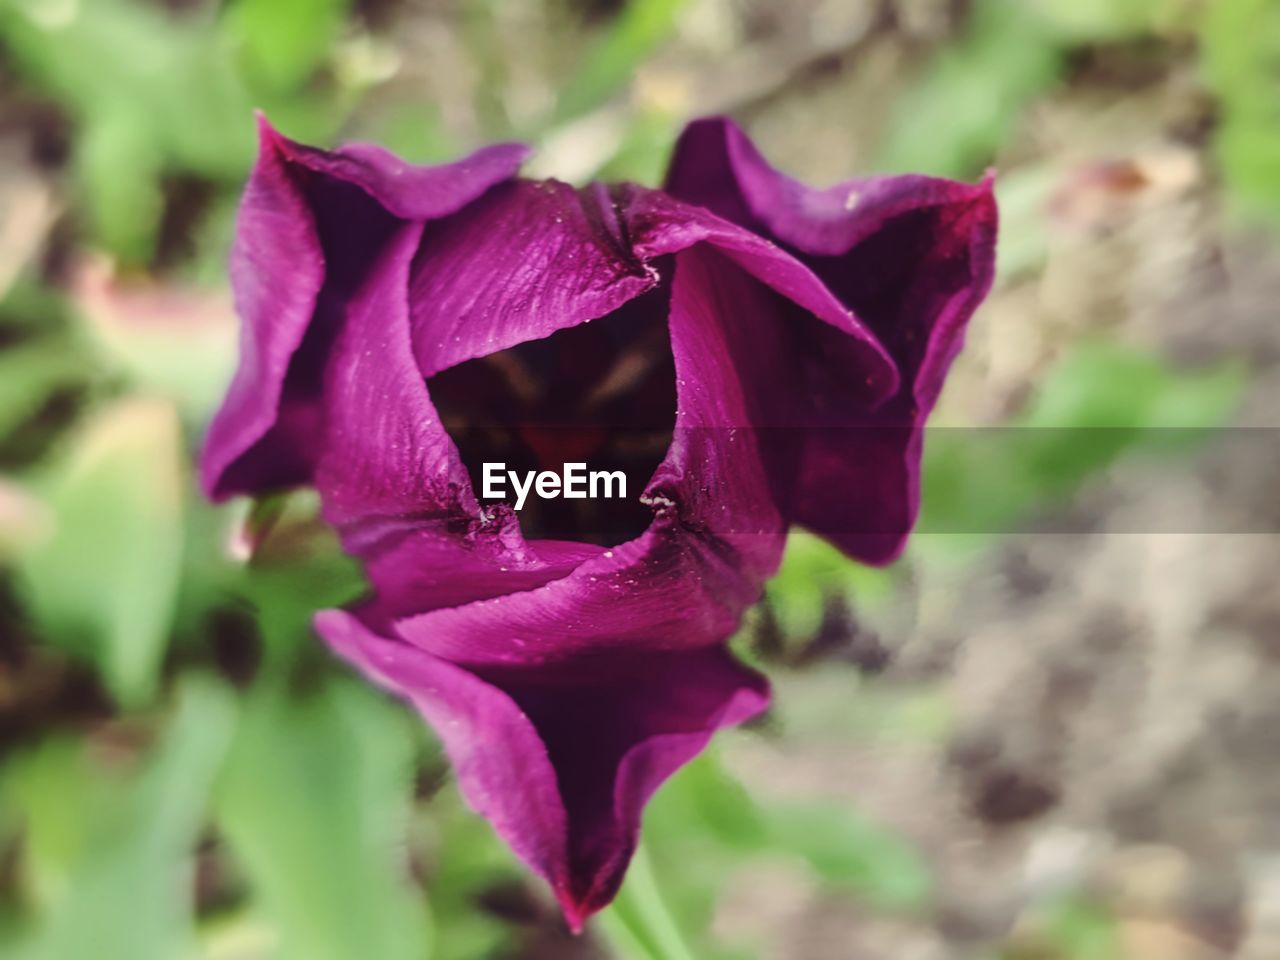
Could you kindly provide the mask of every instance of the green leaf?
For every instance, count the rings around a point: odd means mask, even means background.
[[[727,954],[725,947],[708,943],[705,934],[719,898],[735,871],[749,861],[783,857],[801,862],[827,883],[853,892],[875,904],[896,909],[917,907],[929,893],[932,877],[912,846],[887,828],[864,819],[854,811],[827,804],[798,806],[755,798],[723,767],[713,747],[685,766],[656,794],[645,814],[644,858],[631,868],[615,907],[601,915],[604,929],[614,947],[629,960],[685,956],[679,950],[693,950],[698,957]]]
[[[561,89],[555,112],[554,123],[560,124],[586,113],[611,97],[630,80],[634,72],[649,55],[674,32],[687,0],[629,0],[623,10],[585,57],[580,67]]]
[[[897,107],[878,165],[887,170],[908,170],[962,178],[977,174],[994,160],[997,149],[1007,140],[1025,105],[1057,82],[1064,56],[1056,36],[1027,4],[992,0],[977,0],[962,39],[939,52]]]
[[[1011,531],[1032,512],[1068,497],[1094,476],[1127,455],[1187,453],[1205,440],[1234,410],[1247,382],[1244,368],[1236,363],[1225,363],[1205,371],[1177,372],[1156,356],[1122,346],[1098,342],[1080,344],[1054,367],[1025,411],[1005,428],[931,428],[925,446],[921,531],[968,534],[967,541]]]
[[[451,781],[416,811],[416,832],[421,835],[422,860],[428,867],[426,884],[431,896],[434,936],[433,960],[474,960],[478,957],[506,956],[518,951],[517,930],[491,913],[474,909],[486,891],[517,888],[532,882],[526,867],[519,863],[510,849],[498,839],[490,824],[475,814],[461,797],[455,781]]]
[[[0,441],[37,413],[54,392],[85,378],[91,369],[88,360],[78,346],[62,338],[41,338],[6,347],[0,353]]]
[[[85,743],[53,739],[13,763],[6,774],[6,791],[26,821],[26,869],[38,910],[24,950],[18,954],[24,960],[63,960],[74,957],[92,957],[96,960],[166,960],[189,955],[194,949],[192,922],[193,851],[198,837],[210,788],[232,732],[235,702],[223,685],[202,677],[189,677],[179,685],[176,711],[159,745],[138,769],[113,769],[94,757]]]
[[[273,663],[290,664],[300,651],[313,648],[315,640],[311,624],[316,610],[326,607],[340,607],[356,600],[366,589],[360,564],[342,551],[335,531],[321,520],[318,494],[308,489],[251,503],[238,535],[257,542],[242,545],[253,553],[240,569],[234,589],[253,604],[256,624],[266,643],[266,657]]]
[[[314,690],[293,695],[270,676],[251,694],[217,799],[217,819],[268,916],[279,927],[282,960],[419,960],[426,954],[429,930],[423,903],[409,885],[404,845],[410,810],[412,742],[405,713],[354,683],[329,679]]]
[[[626,960],[694,960],[694,954],[685,942],[678,925],[668,908],[644,844],[635,851],[623,885],[612,905],[601,914],[599,922],[605,933]]]
[[[900,572],[896,567],[870,568],[852,562],[839,549],[812,533],[796,530],[789,534],[783,562],[779,571],[766,587],[766,594],[786,640],[803,641],[813,637],[821,624],[827,598],[833,595],[845,596],[860,605],[875,604],[890,597]]]
[[[139,102],[113,104],[94,114],[79,142],[76,159],[83,184],[92,225],[101,243],[118,256],[131,262],[140,262],[151,256],[163,208],[163,200],[159,185],[163,162],[161,147],[151,135],[148,108]]]
[[[884,826],[862,818],[849,809],[807,803],[802,806],[779,807],[769,812],[773,849],[800,857],[812,867],[819,877],[831,884],[846,887],[879,906],[899,909],[917,907],[927,899],[931,889],[931,875],[926,865],[912,846]]]
[[[176,601],[183,540],[184,456],[177,417],[169,403],[127,398],[100,412],[77,437],[70,454],[50,478],[45,492],[57,526],[51,540],[23,556],[22,581],[31,611],[49,640],[96,665],[111,692],[124,706],[138,706],[152,699]]]
[[[243,48],[243,55],[250,73],[268,87],[286,91],[294,89],[310,78],[326,58],[341,33],[350,0],[237,0],[231,8],[228,17],[230,32]]]
[[[149,258],[156,239],[161,203],[159,179],[191,130],[199,131],[200,150],[184,154],[187,165],[201,173],[238,174],[252,158],[252,136],[248,119],[252,104],[242,85],[234,84],[238,130],[224,125],[227,114],[220,102],[227,91],[228,65],[211,63],[204,53],[215,39],[205,24],[179,20],[130,0],[81,0],[75,3],[47,4],[37,0],[13,0],[0,6],[0,40],[28,79],[53,93],[75,115],[84,131],[76,150],[76,164],[98,239],[114,253],[133,262]]]
[[[770,827],[765,817],[741,782],[726,770],[714,749],[706,751],[686,766],[666,789],[666,804],[683,804],[685,818],[725,847],[740,851],[757,851],[768,844]]]
[[[76,165],[98,239],[116,255],[136,263],[150,258],[158,232],[162,176],[183,171],[230,184],[241,180],[253,160],[255,139],[252,110],[261,106],[299,138],[327,140],[347,109],[346,92],[332,86],[303,89],[340,28],[348,0],[247,0],[223,18],[212,7],[180,16],[139,0],[80,0],[51,3],[41,0],[5,0],[0,3],[0,44],[27,81],[53,94],[74,117],[83,133],[76,145]]]
[[[1221,120],[1214,144],[1238,212],[1252,218],[1262,216],[1280,220],[1280,84],[1276,63],[1280,56],[1280,7],[1271,0],[1217,0],[1207,6],[1201,36],[1206,81],[1221,103]]]

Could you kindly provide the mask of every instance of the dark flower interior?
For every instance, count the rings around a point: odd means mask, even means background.
[[[506,350],[450,367],[428,379],[429,393],[467,468],[477,499],[482,499],[484,462],[501,462],[517,473],[548,470],[561,475],[565,462],[585,463],[587,471],[622,471],[626,476],[626,498],[542,499],[531,491],[518,515],[525,539],[561,540],[616,545],[641,534],[652,516],[638,498],[670,447],[676,412],[675,368],[667,326],[669,287],[664,284],[608,315]],[[507,502],[515,503],[509,479],[505,485]]]

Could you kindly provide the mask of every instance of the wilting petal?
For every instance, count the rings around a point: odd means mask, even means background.
[[[993,276],[996,210],[989,180],[975,186],[921,176],[857,179],[823,190],[811,189],[771,168],[738,127],[723,118],[691,123],[680,140],[666,184],[672,194],[772,239],[810,267],[886,348],[901,373],[901,386],[889,400],[875,408],[840,382],[840,363],[833,361],[821,384],[795,377],[797,426],[804,430],[803,452],[787,502],[788,517],[830,538],[848,552],[868,562],[888,562],[899,552],[917,512],[921,429],[961,343],[966,322],[988,291]]]
[[[613,658],[566,664],[554,670],[536,668],[468,670],[397,640],[378,636],[349,614],[329,610],[317,616],[317,628],[334,649],[378,683],[411,701],[440,734],[469,804],[488,819],[518,855],[551,884],[572,927],[578,930],[588,915],[608,903],[615,894],[636,843],[642,809],[649,796],[670,775],[699,752],[716,729],[741,722],[762,711],[768,702],[765,680],[738,664],[720,647],[656,655],[621,652]]]
[[[200,469],[205,489],[215,498],[309,482],[318,452],[320,386],[329,346],[341,323],[345,301],[402,219],[438,218],[460,209],[493,185],[514,175],[525,152],[516,146],[492,147],[454,164],[425,168],[407,166],[379,148],[356,146],[329,153],[297,144],[279,135],[263,119],[259,157],[242,201],[231,259],[231,280],[242,322],[241,362],[223,405],[211,424]]]

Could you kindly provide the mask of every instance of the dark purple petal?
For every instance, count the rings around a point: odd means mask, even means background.
[[[763,573],[751,568],[757,552],[772,566],[781,552],[778,534],[760,535],[756,552],[687,528],[676,518],[674,506],[659,505],[657,521],[642,536],[614,548],[603,550],[541,586],[399,618],[396,628],[401,637],[431,654],[473,667],[538,665],[548,668],[562,662],[579,663],[588,658],[606,659],[621,652],[686,650],[718,643],[735,629],[743,610],[758,598]]]
[[[560,546],[548,544],[536,551],[525,544],[510,510],[479,510],[456,450],[429,397],[410,343],[408,280],[423,229],[422,224],[404,223],[347,303],[344,321],[324,370],[325,389],[315,478],[327,520],[336,526],[348,551],[366,561],[366,571],[379,594],[368,616],[377,619],[453,605],[537,586],[566,573],[601,549],[584,545]]]
[[[649,488],[648,496],[668,502],[686,526],[715,536],[725,551],[734,550],[734,565],[745,582],[758,585],[774,572],[782,554],[786,523],[778,508],[768,456],[768,426],[777,412],[771,403],[769,373],[777,348],[779,303],[795,306],[765,287],[711,246],[697,245],[677,255],[669,316],[672,346],[676,364],[679,403],[672,447]],[[820,323],[807,316],[803,322]]]
[[[791,376],[794,392],[790,407],[805,435],[800,453],[788,443],[782,448],[798,459],[786,501],[789,519],[812,528],[865,562],[884,563],[898,555],[918,510],[919,463],[922,425],[936,400],[949,365],[960,348],[966,323],[988,290],[993,276],[996,211],[990,180],[974,186],[919,175],[853,180],[825,189],[811,189],[771,168],[739,128],[729,120],[711,119],[692,123],[681,136],[666,184],[672,194],[773,240],[805,263],[880,341],[901,373],[901,385],[886,402],[872,407],[853,389],[859,370],[833,352],[830,337],[825,344],[800,331],[797,341],[810,340],[808,353],[829,355],[825,371],[810,365],[817,378]]]
[[[656,190],[631,190],[624,212],[636,254],[650,260],[706,244],[792,305],[794,315],[819,338],[829,329],[843,335],[851,356],[856,358],[857,369],[845,372],[852,389],[865,405],[874,405],[893,395],[900,387],[897,368],[874,334],[848,307],[840,302],[807,265],[769,240]]]
[[[408,277],[423,230],[422,224],[403,224],[345,304],[345,317],[324,368],[322,445],[315,472],[315,483],[322,496],[326,518],[342,531],[353,521],[371,517],[391,517],[407,514],[444,517],[465,493],[464,475],[448,436],[439,421],[412,353],[409,332]]]
[[[479,149],[463,159],[442,165],[419,166],[407,163],[380,146],[362,143],[344,145],[333,151],[326,151],[279,137],[280,148],[288,159],[314,172],[360,187],[392,215],[405,221],[426,221],[439,219],[452,214],[496,184],[513,177],[531,151],[526,145],[513,143],[498,144]]]
[[[261,143],[259,157],[242,200],[230,265],[232,284],[242,322],[241,362],[223,405],[212,422],[202,456],[201,474],[204,487],[213,498],[308,483],[318,452],[321,381],[329,345],[341,324],[345,300],[401,220],[444,216],[463,207],[498,182],[514,176],[525,150],[516,146],[491,147],[455,164],[423,168],[406,165],[379,148],[356,146],[329,153],[288,141],[260,119]]]
[[[393,521],[378,525],[363,522],[344,542],[349,552],[364,558],[367,577],[376,588],[376,594],[362,609],[362,616],[374,623],[389,624],[405,616],[464,605],[517,592],[533,590],[569,574],[586,561],[602,554],[606,548],[600,545],[539,540],[527,543],[521,535],[515,513],[501,504],[488,522],[424,522],[419,520]]]
[[[425,239],[415,267],[411,291],[414,349],[425,377],[470,359],[490,354],[604,316],[658,284],[657,272],[620,246],[601,220],[597,199],[556,181],[517,181],[493,190],[464,213],[440,224]]]
[[[553,671],[536,667],[467,669],[402,642],[377,635],[349,614],[330,610],[317,616],[317,629],[335,650],[376,682],[412,702],[441,737],[467,800],[527,864],[550,883],[573,930],[580,930],[586,917],[613,899],[635,847],[643,805],[663,781],[702,749],[716,729],[749,720],[768,705],[765,680],[735,662],[721,647],[657,654],[619,650],[616,656],[565,663]]]

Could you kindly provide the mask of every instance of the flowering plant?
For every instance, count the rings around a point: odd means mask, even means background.
[[[696,121],[680,139],[664,189],[521,179],[522,146],[491,146],[449,166],[413,167],[368,144],[323,151],[288,140],[263,122],[260,155],[244,195],[230,271],[243,326],[240,368],[210,429],[202,460],[203,485],[214,499],[313,484],[347,552],[364,564],[371,591],[354,609],[320,611],[314,624],[331,648],[376,682],[410,701],[440,734],[468,801],[552,888],[573,928],[615,895],[636,842],[643,805],[662,781],[701,750],[716,729],[746,720],[767,706],[766,681],[733,659],[724,644],[780,562],[787,526],[801,523],[864,562],[886,563],[899,553],[917,511],[921,432],[970,317],[991,285],[996,216],[991,187],[913,176],[860,180],[814,191],[773,170],[730,121]],[[482,465],[500,460],[555,470],[583,461],[615,468],[642,494],[612,503],[549,501],[528,514],[477,496]]]

